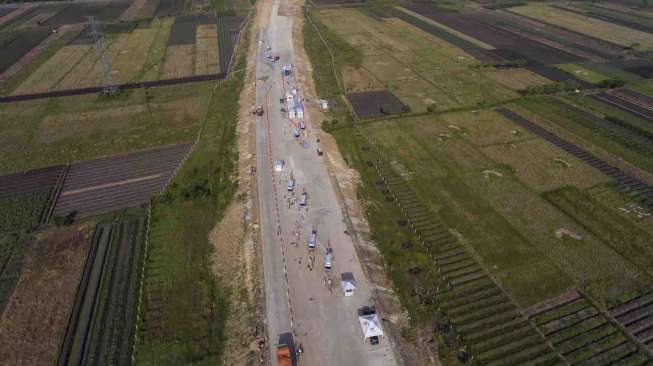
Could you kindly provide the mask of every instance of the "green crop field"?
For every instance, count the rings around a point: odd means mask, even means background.
[[[461,349],[472,352],[479,363],[516,364],[526,359],[554,363],[556,356],[514,310],[505,295],[525,311],[578,290],[598,306],[623,301],[624,296],[644,290],[653,285],[648,254],[651,250],[651,214],[630,195],[617,192],[612,179],[573,154],[562,149],[492,109],[493,105],[502,105],[556,132],[565,131],[605,154],[621,157],[640,169],[651,171],[647,138],[650,126],[637,118],[593,101],[588,96],[523,96],[497,86],[502,80],[493,69],[473,68],[473,58],[446,41],[396,18],[388,17],[387,8],[357,9],[317,9],[308,14],[331,50],[340,50],[333,65],[327,49],[310,21],[304,28],[305,46],[312,61],[318,96],[332,99],[335,105],[321,126],[335,137],[345,160],[360,173],[362,180],[358,193],[371,226],[371,236],[382,253],[395,288],[415,324],[445,323],[454,329],[437,331],[443,364],[456,364],[450,357]],[[358,121],[338,102],[338,94],[387,88],[412,108],[404,116]],[[645,81],[608,64],[581,63],[556,66],[592,83],[609,78],[621,79],[640,91]],[[573,359],[600,357],[590,340],[596,335],[581,326],[546,336],[551,341],[579,348]],[[627,360],[637,362],[645,355],[639,350]],[[543,324],[553,313],[545,313],[536,319]],[[615,356],[623,349],[615,348],[610,350]],[[356,20],[342,24],[342,17]],[[626,339],[619,333],[614,340]],[[514,346],[515,353],[505,353]]]
[[[142,321],[136,356],[136,364],[173,365],[191,363],[217,363],[220,358],[226,330],[224,324],[228,315],[227,299],[229,295],[215,280],[210,271],[211,245],[208,241],[208,235],[232,198],[238,184],[232,180],[236,152],[234,148],[238,100],[243,83],[242,73],[225,82],[215,85],[210,94],[208,109],[203,118],[203,129],[199,143],[162,197],[153,204],[143,299]],[[245,66],[245,54],[240,53],[237,59],[236,70]],[[249,39],[245,30],[241,45],[242,49],[247,49]]]
[[[0,132],[0,172],[5,173],[81,160],[96,156],[126,152],[155,146],[192,141],[207,110],[211,91],[214,83],[203,82],[194,84],[128,91],[117,100],[104,100],[95,95],[67,97],[0,105],[4,127]]]

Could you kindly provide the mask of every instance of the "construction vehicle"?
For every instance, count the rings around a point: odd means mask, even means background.
[[[291,351],[289,346],[285,344],[281,344],[277,345],[277,365],[280,366],[293,366],[292,362],[292,358]]]

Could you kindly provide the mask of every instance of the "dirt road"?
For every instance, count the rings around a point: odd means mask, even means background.
[[[346,233],[346,227],[334,188],[328,174],[325,157],[316,154],[318,127],[308,115],[294,119],[289,117],[287,97],[295,90],[298,100],[302,100],[302,88],[296,81],[301,75],[282,76],[282,67],[293,63],[292,29],[293,21],[284,5],[279,13],[280,1],[275,0],[258,15],[267,19],[257,38],[257,83],[256,104],[264,107],[264,115],[256,119],[256,141],[259,203],[266,299],[267,327],[270,344],[270,358],[274,361],[275,344],[279,343],[279,335],[292,334],[295,342],[302,344],[304,352],[298,364],[313,365],[395,365],[396,361],[387,337],[382,338],[379,346],[365,342],[358,318],[357,309],[373,304],[372,293],[351,239]],[[340,274],[344,272],[352,272],[356,280],[355,296],[344,297],[340,288]],[[334,253],[331,271],[324,270],[327,247]],[[315,250],[309,250],[307,244],[312,230],[316,231],[317,240]],[[275,169],[275,160],[283,160],[283,169]],[[307,195],[306,206],[300,206],[303,192]],[[292,178],[295,183],[291,191],[287,186]],[[300,122],[305,122],[305,129],[301,128]]]

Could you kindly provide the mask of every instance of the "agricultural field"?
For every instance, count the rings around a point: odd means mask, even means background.
[[[16,231],[30,231],[46,220],[47,210],[52,201],[51,197],[58,184],[60,184],[65,173],[65,166],[54,166],[48,168],[38,169],[30,171],[0,176],[0,209],[3,215],[0,221],[0,233]]]
[[[136,207],[147,203],[155,196],[163,191],[173,175],[188,155],[192,146],[189,142],[185,144],[157,148],[126,154],[105,157],[82,161],[70,165],[66,178],[53,210],[55,217],[65,217],[72,214],[79,218],[103,214],[131,207]]]
[[[536,19],[542,19],[549,23],[578,32],[592,35],[599,38],[624,46],[629,46],[636,45],[643,50],[648,50],[653,49],[653,40],[650,33],[637,30],[603,20],[596,19],[570,12],[547,4],[535,3],[512,8],[511,11]]]
[[[4,95],[21,95],[101,86],[105,83],[120,84],[203,75],[215,75],[228,72],[233,52],[243,20],[251,4],[242,4],[236,11],[228,7],[216,17],[207,1],[202,4],[188,0],[134,0],[130,1],[114,0],[87,4],[62,4],[25,5],[0,17],[0,93]],[[111,68],[109,76],[104,76],[88,21],[87,16],[94,16],[97,21],[97,28],[103,35],[104,53]]]
[[[650,49],[651,36],[643,30],[647,24],[627,24],[628,13],[613,18],[575,13],[601,7],[605,3],[551,4],[541,3],[507,4],[506,11],[490,2],[483,10],[451,12],[423,3],[346,8],[315,9],[308,14],[317,26],[304,28],[306,47],[313,64],[318,96],[329,99],[332,107],[321,126],[335,137],[345,160],[361,174],[360,196],[372,229],[372,237],[384,257],[388,274],[416,325],[435,324],[442,364],[457,364],[472,356],[478,365],[555,364],[650,365],[651,358],[644,344],[653,344],[650,322],[651,256],[653,252],[653,172],[651,164],[653,92],[648,91],[647,61],[634,56],[630,49]],[[410,108],[399,116],[362,115],[350,95],[389,91]],[[333,66],[326,50],[312,43],[321,43],[317,31],[337,53]],[[466,90],[475,91],[487,99],[464,98]],[[350,104],[342,108],[337,99],[346,96]],[[530,11],[545,11],[547,16],[531,15]],[[574,85],[566,91],[555,83]],[[364,105],[377,111],[372,99]]]
[[[356,72],[362,74],[359,78],[372,78],[381,87],[389,90],[414,112],[424,112],[428,109],[439,110],[472,106],[486,103],[490,104],[516,97],[514,92],[491,79],[483,69],[470,69],[475,62],[472,56],[436,37],[397,18],[385,18],[379,21],[355,9],[328,10],[317,11],[310,16],[323,24],[327,31],[342,39],[359,52],[357,70],[351,69],[347,71],[347,78],[356,78]],[[341,23],[342,17],[350,18],[351,22]],[[351,93],[367,90],[357,90],[352,88],[345,91]],[[493,94],[482,92],[491,89]]]
[[[19,279],[6,307],[0,318],[0,340],[4,346],[0,348],[0,358],[9,364],[55,364],[59,350],[65,333],[85,259],[88,252],[88,247],[93,225],[86,223],[63,228],[52,228],[36,235],[27,248]]]
[[[10,234],[0,234],[0,313],[1,315],[10,299],[19,277],[22,265],[28,244],[28,240],[25,235],[14,233]]]
[[[99,364],[114,363],[122,365],[129,364],[133,352],[135,327],[146,232],[146,219],[144,213],[135,212],[123,215],[114,220],[97,224],[75,301],[59,358],[60,364]]]
[[[0,112],[3,116],[0,138],[0,172],[7,173],[60,164],[66,164],[99,156],[135,151],[157,146],[193,141],[200,125],[206,115],[213,82],[204,82],[177,86],[168,86],[149,89],[138,89],[127,92],[117,100],[104,100],[95,95],[64,97],[0,105]]]

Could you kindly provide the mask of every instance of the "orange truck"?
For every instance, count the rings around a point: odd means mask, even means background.
[[[285,344],[281,344],[277,346],[277,366],[293,366],[292,364],[292,360],[290,348],[286,345]]]

